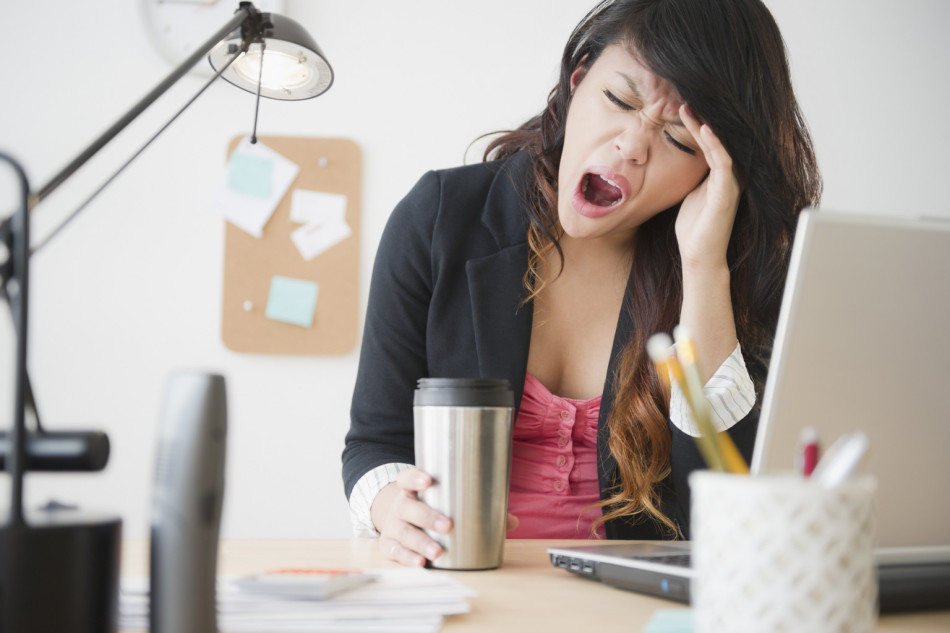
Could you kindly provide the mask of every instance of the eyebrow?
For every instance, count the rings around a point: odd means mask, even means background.
[[[643,97],[636,82],[630,76],[618,71],[617,73],[626,83],[629,89],[637,99],[642,99]],[[674,119],[676,120],[663,119],[663,122],[674,126],[685,127],[685,125],[680,118]]]

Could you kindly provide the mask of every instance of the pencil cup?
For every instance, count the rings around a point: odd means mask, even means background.
[[[429,532],[430,536],[442,545],[444,553],[430,564],[437,568],[464,570],[492,569],[501,566],[504,550],[511,454],[513,395],[506,380],[428,378],[419,380],[414,399],[414,434],[416,466],[433,477],[433,485],[419,495],[423,502],[452,519],[454,529],[447,535]]]
[[[698,470],[690,475],[694,578],[691,591],[695,633],[759,633],[766,631],[814,633],[864,633],[873,631],[877,617],[877,583],[874,562],[874,520],[872,510],[875,482],[871,476],[858,477],[830,489],[796,475],[750,477]]]

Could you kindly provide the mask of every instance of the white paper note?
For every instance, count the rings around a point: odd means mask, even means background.
[[[460,582],[432,570],[402,568],[364,570],[375,577],[375,581],[324,599],[310,600],[291,594],[284,596],[272,593],[261,595],[242,591],[233,576],[218,577],[217,590],[218,629],[224,633],[271,631],[275,633],[349,633],[436,633],[441,630],[444,616],[470,613],[469,599],[477,594]],[[148,624],[148,579],[123,576],[119,596],[119,628],[146,631]]]
[[[236,155],[242,158],[235,163],[241,166],[239,178],[269,178],[269,183],[255,182],[250,186],[237,186],[231,163],[212,192],[211,207],[233,224],[257,238],[262,237],[263,229],[298,173],[299,166],[261,143],[251,144],[247,136],[239,144],[232,154],[233,159]],[[258,173],[250,170],[255,164],[262,168]],[[260,195],[265,192],[269,195]]]
[[[303,224],[323,224],[334,221],[345,222],[347,199],[346,195],[307,190],[295,189],[292,193],[290,216],[292,222]]]
[[[342,221],[333,221],[323,224],[308,224],[292,232],[291,238],[305,260],[309,261],[350,236],[352,231],[348,224]]]

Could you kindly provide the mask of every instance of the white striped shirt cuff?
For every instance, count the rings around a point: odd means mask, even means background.
[[[377,537],[379,534],[372,522],[371,507],[376,496],[382,488],[395,480],[401,471],[415,468],[414,465],[402,463],[388,463],[379,466],[369,471],[360,478],[354,487],[349,498],[350,513],[351,523],[356,537]]]
[[[717,431],[725,431],[742,419],[751,411],[755,403],[755,389],[742,355],[739,344],[704,386],[704,392],[710,405],[713,425]],[[687,399],[675,381],[672,381],[670,412],[670,418],[673,424],[682,431],[696,438],[700,433],[689,409]]]

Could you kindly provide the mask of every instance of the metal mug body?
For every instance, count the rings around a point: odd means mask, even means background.
[[[448,534],[429,533],[444,549],[444,553],[430,564],[437,568],[463,570],[493,569],[501,566],[505,542],[510,474],[513,406],[420,404],[417,396],[414,412],[416,466],[433,477],[433,485],[419,495],[422,501],[452,519],[454,529]]]

